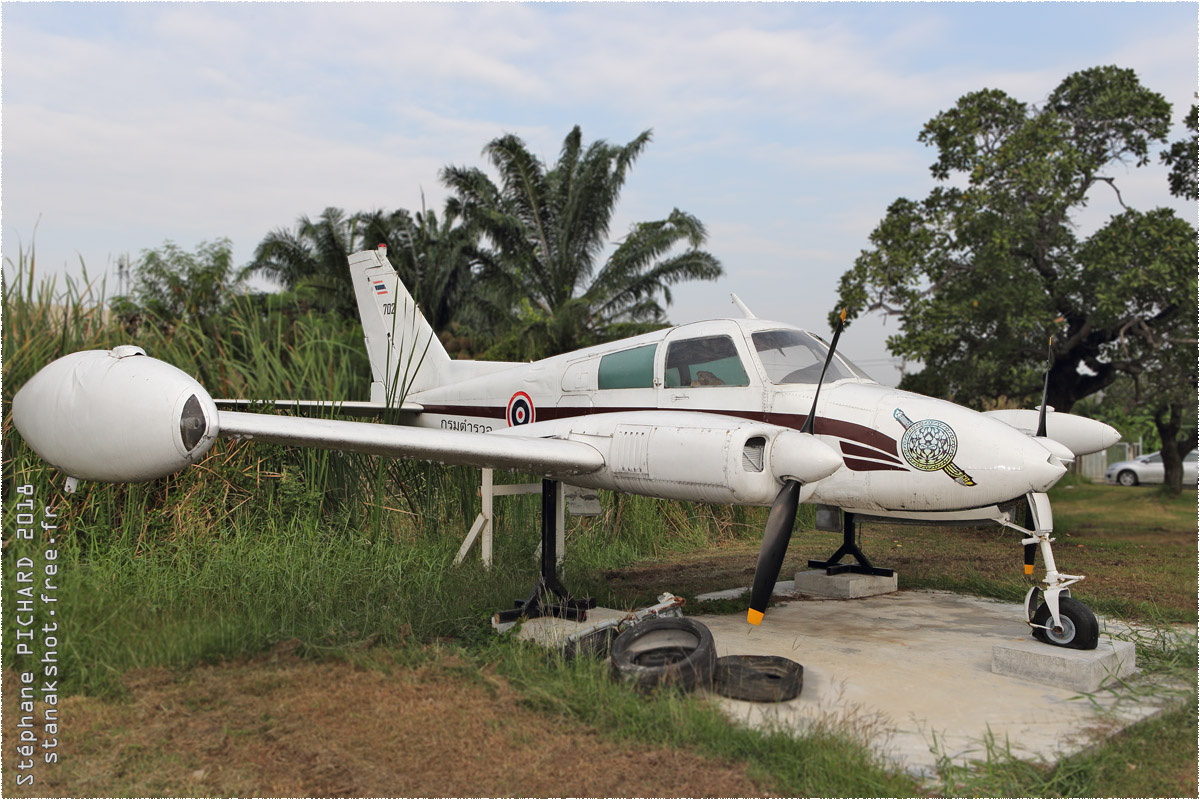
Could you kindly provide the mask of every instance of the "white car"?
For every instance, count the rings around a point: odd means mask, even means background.
[[[1118,462],[1109,466],[1105,474],[1106,481],[1124,486],[1135,486],[1142,483],[1159,484],[1164,483],[1164,469],[1162,457],[1159,451],[1130,460]],[[1183,457],[1183,485],[1197,484],[1197,451],[1193,450]]]

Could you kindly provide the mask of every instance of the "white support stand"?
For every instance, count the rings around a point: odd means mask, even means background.
[[[481,558],[485,567],[490,567],[493,562],[493,503],[495,497],[541,493],[542,487],[541,483],[527,484],[508,484],[494,485],[493,480],[494,469],[482,468],[480,485],[481,510],[465,538],[454,560],[455,564],[461,563],[477,540],[480,540]],[[565,540],[565,516],[564,485],[558,481],[557,488],[555,529],[556,531],[557,563],[562,565]]]

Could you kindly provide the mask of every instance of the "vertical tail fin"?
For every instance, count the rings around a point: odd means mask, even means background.
[[[377,250],[360,251],[348,257],[372,372],[371,401],[398,407],[409,394],[437,386],[444,381],[451,359],[386,258],[386,249],[382,246]]]

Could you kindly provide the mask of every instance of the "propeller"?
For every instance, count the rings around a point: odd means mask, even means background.
[[[800,430],[801,433],[814,434],[816,412],[820,389],[827,370],[835,352],[837,344],[844,327],[847,309],[843,307],[817,385],[811,410]]]
[[[1053,364],[1053,337],[1049,339],[1047,365],[1046,369],[1037,430],[1035,435],[1040,438],[1047,438],[1047,400],[1051,368]]]
[[[793,475],[781,476],[784,484],[772,504],[765,527],[763,541],[756,567],[747,619],[750,624],[760,625],[782,566],[793,528],[801,495],[802,482],[796,478],[803,476]],[[833,356],[847,316],[843,308],[817,385],[811,410],[800,431],[806,440],[814,445],[819,444],[813,436],[819,391]],[[840,464],[840,458],[830,452],[838,461],[827,470],[822,467],[816,474],[830,475]],[[820,479],[809,475],[810,480]]]
[[[785,556],[798,508],[801,485],[798,480],[788,479],[777,495],[771,507],[766,524],[763,541],[756,567],[747,619],[751,624],[758,625],[762,620]]]
[[[1037,427],[1035,436],[1043,441],[1047,439],[1047,421],[1048,411],[1047,400],[1051,369],[1053,364],[1053,337],[1050,337],[1048,347],[1048,355],[1042,396]],[[1033,574],[1038,544],[1036,542],[1024,545],[1024,569],[1025,575],[1029,576]],[[1025,520],[1026,527],[1032,526],[1033,514],[1032,509],[1027,506]]]
[[[1029,576],[1033,575],[1036,555],[1038,545],[1035,541],[1024,545],[1024,571],[1025,575]],[[1031,529],[1033,525],[1033,511],[1026,503],[1024,523],[1026,527]]]

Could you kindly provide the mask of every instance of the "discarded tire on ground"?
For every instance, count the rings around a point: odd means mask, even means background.
[[[724,696],[735,699],[758,702],[782,702],[800,695],[803,683],[803,668],[801,664],[781,656],[761,655],[735,655],[718,658],[714,671],[713,690]]]
[[[663,617],[644,621],[624,631],[612,642],[611,653],[614,673],[618,678],[645,692],[663,684],[687,691],[699,686],[708,686],[711,682],[716,659],[714,639],[706,626],[692,619],[683,617]]]

